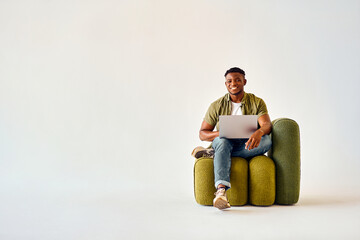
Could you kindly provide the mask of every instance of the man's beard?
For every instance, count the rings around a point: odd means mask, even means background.
[[[235,95],[236,96],[242,93],[243,91],[244,90],[239,90],[239,92],[235,93],[231,93],[228,89],[229,94],[231,95]]]

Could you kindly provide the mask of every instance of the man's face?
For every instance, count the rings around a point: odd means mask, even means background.
[[[228,73],[225,78],[225,84],[229,93],[232,95],[238,95],[242,93],[243,92],[243,88],[246,84],[246,79],[245,79],[243,74],[239,73]]]

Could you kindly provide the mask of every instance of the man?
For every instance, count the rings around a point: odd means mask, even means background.
[[[266,153],[271,148],[271,140],[268,134],[272,131],[272,126],[265,102],[253,94],[244,92],[244,87],[248,81],[245,78],[245,72],[239,68],[235,67],[226,71],[225,76],[225,83],[228,93],[211,104],[202,123],[199,136],[202,141],[212,141],[212,149],[203,150],[196,153],[197,157],[203,155],[210,156],[214,151],[214,164],[215,186],[217,190],[215,194],[216,196],[213,201],[213,205],[220,209],[230,208],[226,194],[226,191],[231,187],[230,180],[231,157],[238,157],[249,158]],[[249,139],[233,139],[219,138],[218,124],[220,115],[258,115],[258,123],[260,127],[253,133]],[[216,126],[217,131],[213,131]]]

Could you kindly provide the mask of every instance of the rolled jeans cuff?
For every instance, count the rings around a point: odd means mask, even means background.
[[[231,183],[227,181],[223,180],[219,180],[215,183],[215,187],[216,189],[219,184],[225,185],[227,191],[230,187],[231,189]]]

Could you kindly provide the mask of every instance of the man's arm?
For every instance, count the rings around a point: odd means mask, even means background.
[[[261,139],[262,136],[270,133],[272,129],[272,124],[270,118],[268,114],[265,114],[258,118],[258,120],[260,127],[259,129],[255,131],[246,143],[245,146],[248,150],[250,150],[259,146]]]
[[[215,126],[213,126],[209,124],[205,121],[203,121],[201,127],[201,128],[199,132],[199,137],[201,141],[212,141],[217,137],[219,136],[219,131],[213,131],[213,130]]]

